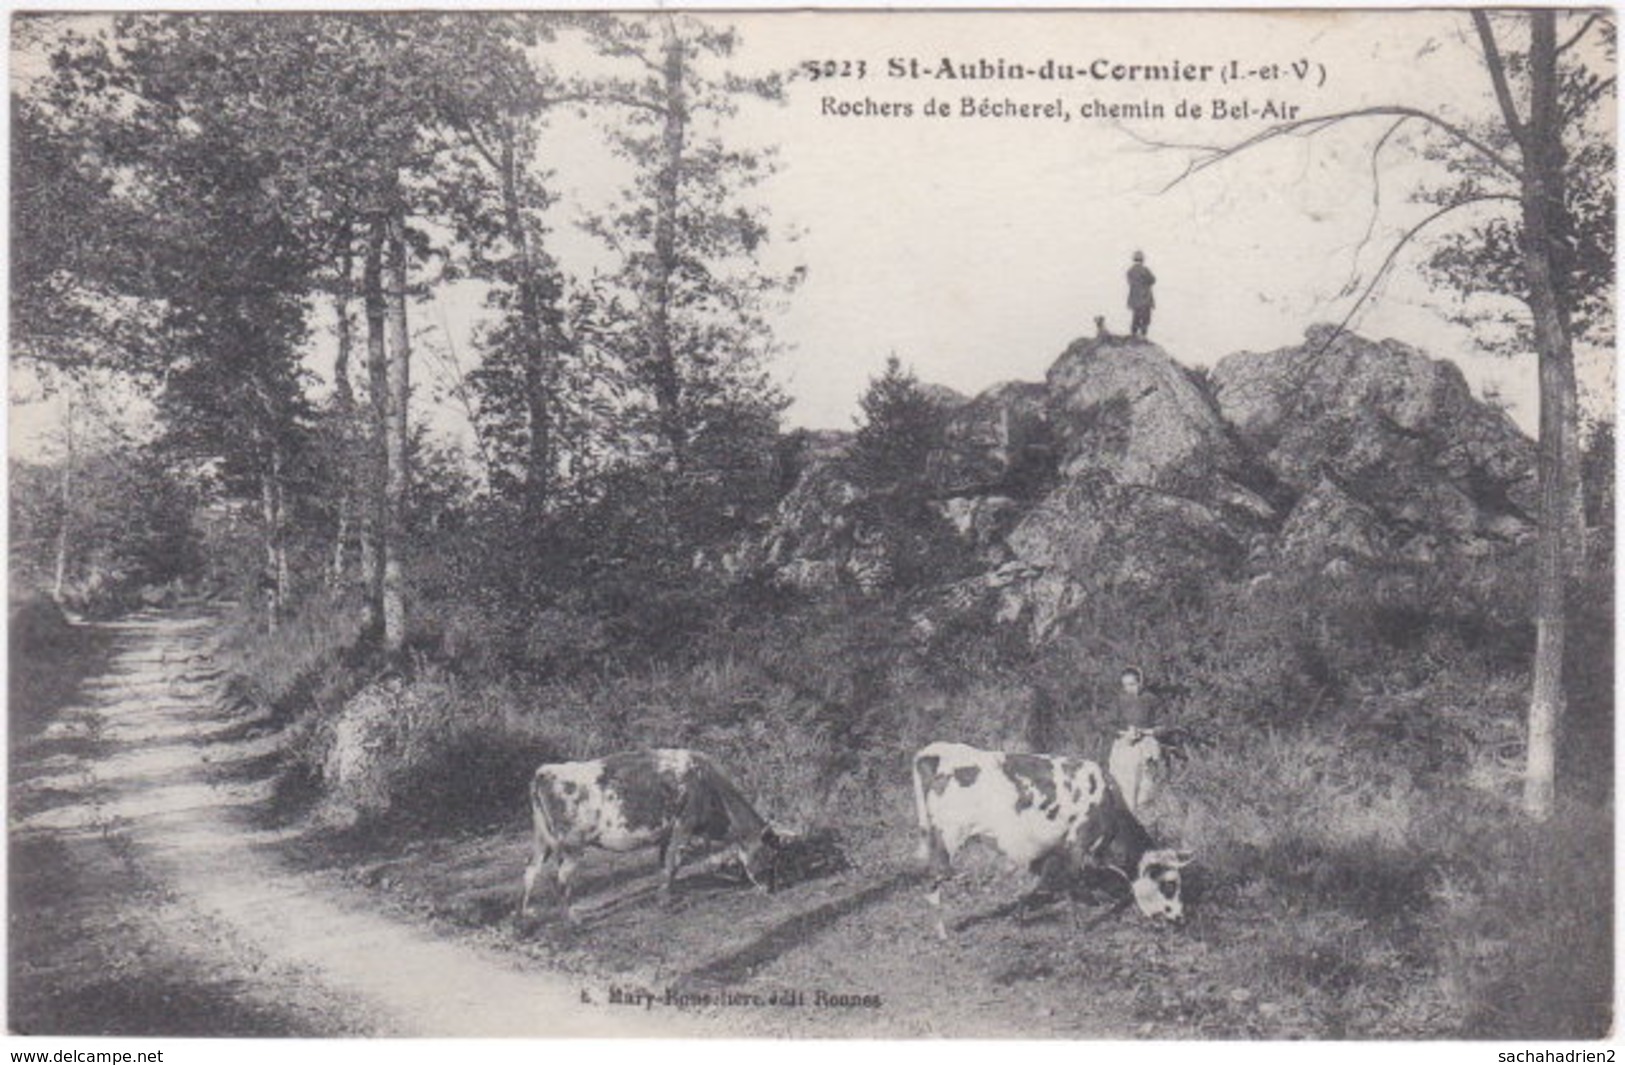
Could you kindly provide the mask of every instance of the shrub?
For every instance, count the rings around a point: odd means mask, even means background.
[[[881,376],[873,379],[859,401],[861,416],[846,462],[855,483],[870,489],[901,489],[906,495],[925,491],[929,454],[943,444],[946,417],[942,407],[921,385],[912,370],[905,370],[897,356],[891,355]]]
[[[7,683],[9,732],[14,750],[23,738],[45,725],[51,714],[69,703],[77,694],[80,682],[99,667],[107,648],[108,639],[93,628],[72,625],[56,603],[43,596],[31,596],[11,605],[8,628],[9,653]]]

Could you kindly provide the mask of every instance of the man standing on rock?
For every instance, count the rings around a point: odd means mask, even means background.
[[[1127,273],[1129,288],[1128,305],[1132,313],[1131,336],[1146,338],[1155,304],[1152,290],[1156,280],[1154,275],[1144,264],[1144,252],[1136,250],[1133,254],[1133,264]]]

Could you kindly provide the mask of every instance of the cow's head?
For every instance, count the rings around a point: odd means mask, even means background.
[[[779,835],[770,827],[763,827],[760,833],[739,843],[739,856],[748,877],[758,888],[770,893],[775,890],[777,856],[782,844]]]
[[[1135,902],[1143,914],[1150,918],[1178,923],[1183,920],[1183,904],[1181,896],[1181,869],[1193,860],[1193,855],[1168,849],[1146,851],[1141,857],[1136,877],[1130,883]]]

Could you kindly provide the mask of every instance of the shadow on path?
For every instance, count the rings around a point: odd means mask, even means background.
[[[841,919],[864,908],[885,900],[905,886],[918,880],[918,874],[910,871],[895,874],[889,878],[806,912],[798,914],[777,925],[743,948],[722,956],[686,973],[679,982],[680,986],[734,983],[763,965],[801,946]]]

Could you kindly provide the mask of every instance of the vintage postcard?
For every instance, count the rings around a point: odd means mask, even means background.
[[[1121,1040],[1598,1041],[1614,1033],[1615,10],[1456,10],[16,11],[10,21],[8,1032],[20,1037],[809,1037]]]

